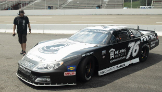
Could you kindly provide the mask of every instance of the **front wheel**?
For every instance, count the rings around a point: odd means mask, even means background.
[[[142,48],[140,56],[140,61],[143,62],[147,60],[149,53],[149,46],[146,44],[142,46]]]
[[[77,72],[77,77],[78,77],[80,81],[84,82],[89,81],[92,77],[94,73],[95,65],[94,58],[92,57],[87,57],[82,61],[81,61],[78,67]]]

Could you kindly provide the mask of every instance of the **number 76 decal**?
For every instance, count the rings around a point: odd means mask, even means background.
[[[132,54],[133,58],[134,57],[138,54],[140,41],[135,42],[137,43],[133,42],[129,43],[128,47],[130,47],[130,49],[126,58],[127,60],[130,56],[132,52]]]

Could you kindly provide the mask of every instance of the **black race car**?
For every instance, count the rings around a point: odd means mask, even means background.
[[[94,27],[89,27],[85,28],[73,35],[69,38],[65,39],[52,40],[40,42],[29,51],[18,63],[18,70],[16,74],[20,79],[32,85],[37,86],[53,86],[72,85],[76,85],[76,79],[83,81],[89,81],[92,77],[96,69],[99,76],[106,74],[125,67],[131,64],[145,61],[149,55],[149,51],[159,45],[159,41],[157,33],[154,31],[145,30],[137,29],[131,29],[124,26],[96,26]]]

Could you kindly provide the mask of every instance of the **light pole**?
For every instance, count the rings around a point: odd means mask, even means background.
[[[58,10],[59,8],[59,0],[58,1]]]
[[[147,5],[147,0],[146,1],[146,7]]]
[[[46,9],[46,0],[45,1],[45,11]]]
[[[102,1],[100,0],[100,9],[102,9]]]
[[[131,1],[131,10],[132,8],[132,0]]]
[[[124,0],[123,1],[123,8],[124,6]]]
[[[33,11],[34,9],[34,0],[33,1]]]
[[[87,7],[88,1],[86,0],[86,9]]]

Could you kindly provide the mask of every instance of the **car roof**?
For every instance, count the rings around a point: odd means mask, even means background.
[[[118,30],[127,28],[127,26],[114,26],[110,25],[112,26],[102,25],[104,26],[100,26],[88,27],[84,29],[96,29],[108,31]]]

